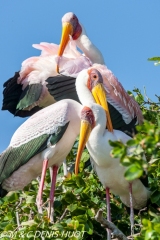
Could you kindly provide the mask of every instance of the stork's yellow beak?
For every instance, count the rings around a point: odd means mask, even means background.
[[[75,174],[77,175],[78,173],[80,160],[82,155],[82,153],[87,142],[89,137],[92,130],[91,124],[87,121],[86,120],[82,120],[81,123],[80,134],[79,143],[77,155],[76,159],[75,168]]]
[[[71,24],[67,22],[65,23],[64,23],[62,27],[62,31],[61,40],[58,52],[58,55],[59,57],[62,56],[66,46],[69,41],[69,35],[72,35],[73,31],[73,28]],[[57,64],[57,71],[59,74],[59,61]]]
[[[106,93],[104,88],[102,84],[100,83],[99,83],[94,87],[92,89],[92,94],[97,104],[101,105],[104,109],[106,111],[107,121],[107,125],[108,131],[113,132],[113,128],[110,115],[107,101]]]

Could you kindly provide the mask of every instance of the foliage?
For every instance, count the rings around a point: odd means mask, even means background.
[[[137,93],[135,99],[140,105],[143,113],[144,119],[144,124],[136,127],[138,132],[134,137],[125,144],[118,142],[109,142],[114,147],[111,153],[115,158],[120,158],[120,161],[123,166],[127,167],[125,174],[126,179],[130,181],[143,176],[147,173],[149,189],[151,190],[151,194],[150,203],[148,207],[149,211],[146,215],[142,217],[142,222],[141,235],[134,238],[140,240],[144,239],[147,240],[151,239],[156,240],[160,239],[160,160],[160,104],[160,97],[156,96],[158,100],[157,103],[153,102],[146,95],[146,101],[140,92],[138,88],[133,91]],[[126,155],[130,148],[134,148],[134,151],[129,154],[131,155]],[[146,161],[143,159],[145,155]]]
[[[69,178],[65,179],[63,176],[62,166],[59,170],[57,181],[54,206],[55,210],[54,215],[54,224],[48,221],[47,214],[47,199],[50,189],[50,178],[48,172],[45,182],[45,189],[43,194],[44,208],[43,216],[37,213],[36,201],[36,197],[38,190],[38,182],[35,180],[22,191],[9,193],[7,196],[0,200],[0,238],[5,240],[9,238],[12,239],[55,239],[59,240],[66,239],[76,240],[87,239],[106,239],[106,231],[94,218],[97,211],[101,208],[104,213],[104,217],[106,217],[106,208],[105,191],[103,187],[91,167],[84,169],[85,161],[90,157],[86,149],[83,154],[80,169],[80,174],[76,177],[73,172]],[[152,193],[150,203],[146,211],[141,211],[139,215],[135,215],[135,235],[134,239],[139,240],[156,240],[160,239],[160,157],[160,97],[157,96],[157,103],[150,100],[144,93],[145,98],[138,89],[133,90],[136,94],[135,99],[140,104],[145,120],[143,126],[137,126],[137,132],[133,139],[124,144],[120,142],[109,142],[113,146],[112,155],[119,158],[122,165],[127,167],[125,177],[130,180],[141,177],[144,173],[148,173],[149,187]],[[118,196],[111,196],[112,222],[125,234],[130,236],[130,225],[129,216],[126,207],[121,202]],[[71,171],[74,170],[74,163],[77,151],[78,139],[74,145],[67,159]],[[130,147],[136,149],[127,156],[125,155]],[[16,226],[19,220],[21,226]],[[144,154],[146,157],[146,162],[144,159]],[[129,92],[133,97],[133,93]]]
[[[160,64],[160,57],[151,57],[153,58],[148,58],[149,61],[157,61],[153,64],[156,66]]]

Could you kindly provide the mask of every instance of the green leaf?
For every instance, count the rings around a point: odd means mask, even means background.
[[[81,161],[85,161],[84,162],[88,160],[89,159],[89,155],[88,151],[84,151],[82,154],[81,159]]]
[[[150,57],[152,58],[148,58],[148,61],[160,61],[160,57]]]
[[[87,221],[85,225],[85,231],[90,235],[94,234],[93,233],[93,226],[91,222],[89,221]]]
[[[88,208],[87,213],[90,217],[94,217],[95,213],[93,210],[94,209],[89,209]]]
[[[65,201],[69,203],[73,203],[76,199],[75,195],[71,192],[68,191],[68,193],[67,191],[64,197]]]
[[[155,191],[151,194],[151,202],[154,203],[158,202],[160,198],[160,194],[157,190]]]
[[[77,207],[76,209],[72,211],[72,216],[76,216],[85,214],[86,212],[86,208],[84,207]]]
[[[33,196],[27,196],[26,201],[26,203],[35,203],[35,197]]]
[[[72,218],[79,221],[79,223],[85,223],[88,219],[87,215],[85,214],[81,215],[75,216]]]
[[[116,158],[120,158],[123,154],[124,155],[126,151],[125,152],[125,147],[114,147],[111,151],[111,153],[112,157]]]
[[[119,147],[120,148],[124,146],[122,142],[118,141],[113,141],[109,140],[109,144],[113,147]]]
[[[79,224],[78,220],[71,220],[68,224],[68,226],[75,230],[76,229],[78,228]]]
[[[12,192],[8,197],[8,195],[4,198],[7,199],[7,202],[14,202],[18,200],[18,194],[16,192]]]
[[[130,146],[128,147],[136,145],[136,140],[134,139],[129,139],[131,140],[127,141],[126,145],[127,143],[127,146]]]
[[[37,225],[37,223],[33,220],[29,220],[25,222],[22,222],[21,225],[23,226],[28,226]]]
[[[77,209],[77,204],[69,204],[71,205],[67,206],[67,209],[71,212],[72,212]]]
[[[85,183],[83,179],[81,178],[83,177],[77,176],[76,177],[76,183],[78,187],[84,187],[85,185]]]
[[[124,175],[126,179],[126,180],[131,181],[132,181],[140,177],[140,175],[141,177],[143,173],[143,169],[141,167],[134,164],[130,166],[127,170]]]

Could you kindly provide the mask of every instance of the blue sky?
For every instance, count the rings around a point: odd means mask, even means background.
[[[0,95],[0,102],[2,102],[3,83],[15,74],[13,73],[21,68],[21,62],[30,56],[39,55],[39,51],[32,48],[32,44],[44,41],[49,42],[59,43],[61,34],[61,18],[66,12],[73,11],[78,17],[80,21],[84,26],[90,38],[103,54],[106,64],[115,74],[126,90],[132,90],[135,86],[143,90],[143,86],[147,88],[147,93],[150,98],[155,99],[154,95],[159,94],[160,84],[160,67],[155,67],[152,62],[148,62],[146,58],[158,55],[160,57],[160,33],[159,29],[160,23],[159,13],[160,9],[160,0],[151,1],[147,0],[123,0],[119,1],[115,0],[84,1],[84,0],[79,1],[71,0],[64,1],[46,0],[37,0],[31,1],[25,0],[21,1],[17,0],[11,1],[0,0],[0,5]],[[16,117],[5,111],[0,111],[0,153],[7,147],[14,132],[24,120]]]

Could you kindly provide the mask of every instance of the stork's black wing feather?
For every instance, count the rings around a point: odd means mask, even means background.
[[[58,76],[50,77],[46,80],[47,84],[47,87],[49,92],[54,98],[57,101],[64,99],[72,99],[79,102],[79,99],[76,91],[75,82],[76,79],[73,77],[60,75],[56,75]]]
[[[17,81],[19,77],[19,72],[15,72],[15,75],[4,83],[3,86],[4,88],[3,93],[3,97],[2,110],[7,110],[13,114],[14,115],[22,117],[27,117],[32,115],[41,109],[41,108],[37,106],[33,108],[29,111],[22,109],[32,104],[39,99],[40,94],[42,90],[42,86],[41,84],[37,86],[34,85],[36,84],[30,85],[23,90],[22,87],[22,85],[17,83]]]
[[[22,89],[22,85],[21,84],[17,84],[17,80],[19,76],[19,72],[15,72],[15,75],[3,84],[4,89],[3,92],[3,99],[2,110],[7,110],[13,114],[15,114],[16,108],[17,105],[19,101],[19,97],[20,97],[23,91]]]

